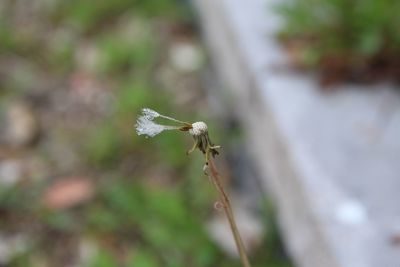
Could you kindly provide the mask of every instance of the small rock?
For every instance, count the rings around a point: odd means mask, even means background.
[[[22,163],[18,160],[12,159],[6,159],[8,160],[4,160],[0,161],[0,185],[9,187],[14,185],[18,183],[23,177],[23,167]]]
[[[200,50],[195,44],[188,42],[181,42],[175,44],[170,48],[169,55],[170,61],[172,66],[178,71],[185,73],[189,73],[197,70],[201,67],[202,63],[202,55]]]
[[[6,128],[5,130],[6,140],[11,146],[20,147],[26,146],[31,144],[35,140],[38,135],[39,131],[38,121],[34,115],[33,111],[28,104],[21,102],[14,102],[7,108],[6,115]]]

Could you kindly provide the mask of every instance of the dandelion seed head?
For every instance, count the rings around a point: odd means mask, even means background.
[[[189,132],[191,135],[198,136],[203,134],[207,132],[207,128],[208,130],[206,123],[199,121],[201,122],[196,122],[192,124],[192,129],[189,130]]]
[[[153,120],[155,118],[160,116],[161,115],[157,112],[151,109],[147,108],[143,108],[142,111],[143,116],[149,120]]]

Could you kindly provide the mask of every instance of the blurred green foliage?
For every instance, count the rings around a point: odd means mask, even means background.
[[[197,254],[197,250],[208,250],[212,261],[211,255],[218,255],[217,251],[207,238],[197,216],[190,211],[186,205],[186,201],[178,184],[173,188],[149,188],[138,182],[126,181],[118,184],[114,183],[105,186],[97,201],[96,210],[87,213],[90,219],[88,230],[96,234],[101,233],[105,235],[116,235],[135,236],[132,246],[141,247],[140,252],[134,252],[134,258],[139,257],[141,262],[147,259],[158,262],[157,266],[171,266],[174,262],[183,267],[185,262],[204,256]],[[210,266],[208,265],[190,265],[194,266]],[[147,252],[143,254],[145,247]]]
[[[400,18],[397,13],[400,8],[400,2],[396,0],[357,0],[353,1],[341,0],[291,0],[280,3],[277,7],[278,12],[283,16],[284,24],[280,32],[280,36],[285,39],[299,41],[305,43],[300,52],[304,63],[311,66],[320,66],[330,60],[335,62],[333,64],[343,64],[349,70],[355,70],[369,67],[373,64],[379,64],[385,67],[397,64],[400,57]]]

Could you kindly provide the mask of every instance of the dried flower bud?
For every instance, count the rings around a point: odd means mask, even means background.
[[[189,133],[194,136],[198,136],[206,133],[208,128],[207,127],[206,123],[199,121],[201,122],[196,122],[192,124],[192,129],[189,130]]]

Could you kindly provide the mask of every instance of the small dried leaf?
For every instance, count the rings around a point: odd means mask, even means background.
[[[43,202],[45,206],[51,209],[63,209],[71,207],[84,202],[90,199],[94,192],[93,183],[85,177],[81,177],[66,177],[62,179],[57,181],[48,187],[44,194],[43,198]]]

